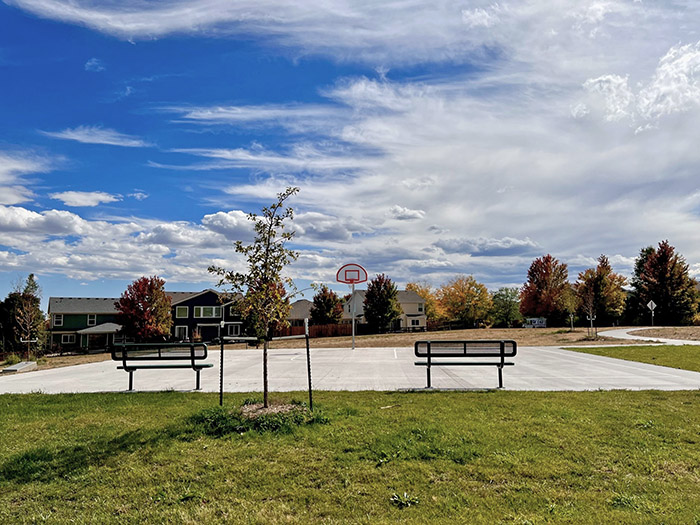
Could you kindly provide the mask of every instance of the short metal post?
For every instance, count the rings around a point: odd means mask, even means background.
[[[501,340],[503,341],[500,341],[500,365],[498,366],[499,384],[499,388],[503,388],[502,372],[503,370],[505,358],[505,341]]]
[[[427,372],[427,387],[425,388],[431,388],[431,343],[427,341],[427,364],[426,368]]]
[[[310,353],[309,328],[309,322],[308,318],[304,318],[305,336],[306,350],[307,366],[307,370],[309,393],[309,410],[313,411],[312,384]]]
[[[128,371],[129,375],[129,391],[132,391],[133,389],[133,370],[130,370]]]
[[[200,390],[200,369],[196,369],[196,390]]]

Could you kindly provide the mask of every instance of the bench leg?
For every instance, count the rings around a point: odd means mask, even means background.
[[[128,371],[129,375],[129,391],[133,391],[133,370],[130,370]]]
[[[200,369],[196,369],[196,390],[200,390]]]
[[[498,388],[503,388],[503,381],[502,374],[503,368],[502,366],[498,366],[498,370],[499,386]]]
[[[429,366],[426,367],[427,375],[427,384],[426,388],[431,388],[431,367]]]

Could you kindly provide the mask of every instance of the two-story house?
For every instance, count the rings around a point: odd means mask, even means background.
[[[62,348],[68,350],[105,348],[114,342],[114,338],[121,327],[116,322],[117,311],[114,304],[117,299],[111,298],[82,298],[50,297],[48,309],[50,328],[50,348]]]
[[[399,290],[397,296],[399,304],[403,313],[393,329],[407,331],[425,331],[427,323],[427,318],[425,314],[425,301],[414,291]],[[344,304],[343,319],[344,322],[351,322],[352,318],[353,306],[354,304],[356,321],[360,323],[365,323],[364,312],[364,306],[365,290],[356,290]]]
[[[212,341],[222,336],[239,336],[242,332],[242,323],[233,306],[233,301],[223,302],[219,293],[212,289],[208,289],[200,292],[166,292],[171,299],[173,326],[172,333],[175,340],[182,341]],[[221,329],[221,321],[224,322],[223,333]]]
[[[49,302],[50,338],[52,348],[68,350],[88,350],[108,348],[112,343],[125,341],[119,334],[121,326],[117,324],[117,311],[115,304],[119,298],[82,298],[50,297]],[[235,336],[241,334],[241,320],[234,310],[232,302],[223,303],[216,291],[210,289],[199,292],[165,292],[171,299],[171,312],[173,323],[171,334],[172,338],[178,341],[198,341],[209,342],[222,336]],[[224,322],[223,332],[220,324]]]

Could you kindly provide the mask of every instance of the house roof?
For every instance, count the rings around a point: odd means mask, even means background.
[[[121,325],[114,323],[104,323],[99,325],[83,329],[76,332],[79,334],[87,335],[94,334],[108,334],[117,333],[122,327]]]
[[[291,309],[287,319],[304,319],[310,317],[310,309],[313,303],[309,300],[305,299],[300,299],[291,304]]]
[[[53,314],[116,314],[117,310],[114,304],[120,298],[96,298],[74,297],[49,297],[49,312]],[[166,291],[166,295],[170,297],[173,306],[197,296],[210,292],[218,294],[215,290],[209,289],[197,292],[190,292]]]
[[[48,311],[52,314],[117,314],[115,303],[119,298],[88,298],[54,297],[50,297]]]
[[[397,298],[399,303],[421,303],[426,301],[414,291],[404,290],[398,290],[397,294]],[[366,290],[356,290],[354,295],[358,296],[358,300],[364,301]]]

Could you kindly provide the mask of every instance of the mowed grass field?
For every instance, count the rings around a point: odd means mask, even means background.
[[[390,393],[374,392],[344,393],[316,392],[315,404],[329,422],[302,427],[289,434],[249,432],[210,438],[188,421],[191,415],[218,403],[217,395],[182,393],[0,396],[0,523],[397,523],[700,523],[700,392],[493,392]],[[230,394],[225,397],[226,404],[239,406],[246,396]],[[289,394],[276,400],[304,399],[304,394]]]
[[[693,371],[700,372],[700,345],[661,345],[659,346],[615,346],[576,348],[576,351],[609,357],[652,364]]]

